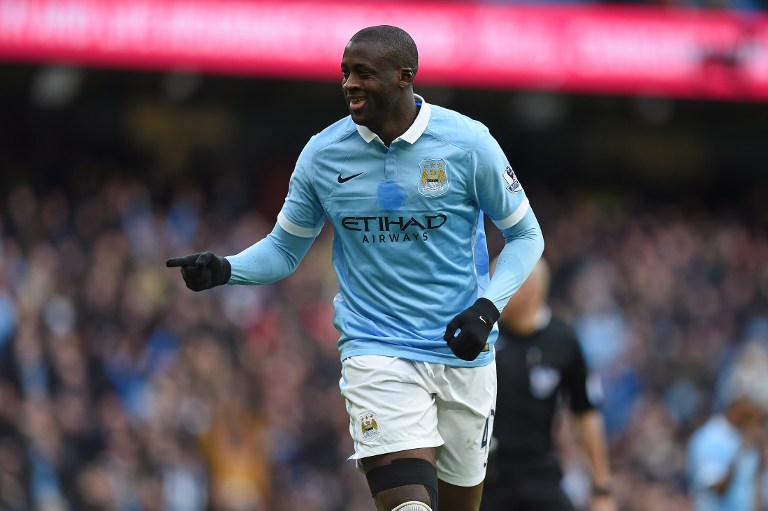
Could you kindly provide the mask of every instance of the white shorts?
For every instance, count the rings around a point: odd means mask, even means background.
[[[437,447],[437,469],[439,479],[454,485],[468,487],[481,483],[485,476],[496,398],[496,362],[480,367],[462,368],[376,355],[364,355],[347,358],[342,362],[341,393],[345,400],[350,419],[350,433],[353,439],[355,452],[349,459],[358,459],[386,453],[418,448]]]

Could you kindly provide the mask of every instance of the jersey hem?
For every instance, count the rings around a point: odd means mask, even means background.
[[[488,365],[494,361],[495,348],[491,345],[491,349],[487,352],[482,353],[474,361],[466,361],[453,356],[446,355],[440,356],[435,356],[434,354],[414,352],[393,352],[392,350],[378,349],[355,349],[342,351],[340,361],[356,356],[367,355],[373,355],[384,356],[419,362],[425,362],[439,364],[452,367],[482,367]]]

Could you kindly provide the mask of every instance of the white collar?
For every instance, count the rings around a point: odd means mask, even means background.
[[[429,104],[425,102],[421,96],[414,94],[415,99],[421,102],[421,107],[413,124],[409,127],[407,131],[392,141],[403,140],[412,144],[416,142],[426,129],[431,115],[431,109]],[[361,137],[368,143],[376,139],[380,139],[380,137],[368,128],[361,125],[356,125],[357,130]]]

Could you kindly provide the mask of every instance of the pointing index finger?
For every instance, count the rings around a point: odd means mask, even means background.
[[[166,262],[166,267],[177,267],[194,266],[197,259],[197,254],[183,256],[170,258]]]

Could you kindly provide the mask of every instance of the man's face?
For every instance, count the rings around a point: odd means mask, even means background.
[[[389,120],[395,108],[400,90],[400,70],[389,60],[383,57],[384,51],[380,43],[360,42],[350,42],[346,47],[342,58],[341,67],[343,76],[342,87],[353,122],[367,127],[375,132]]]

